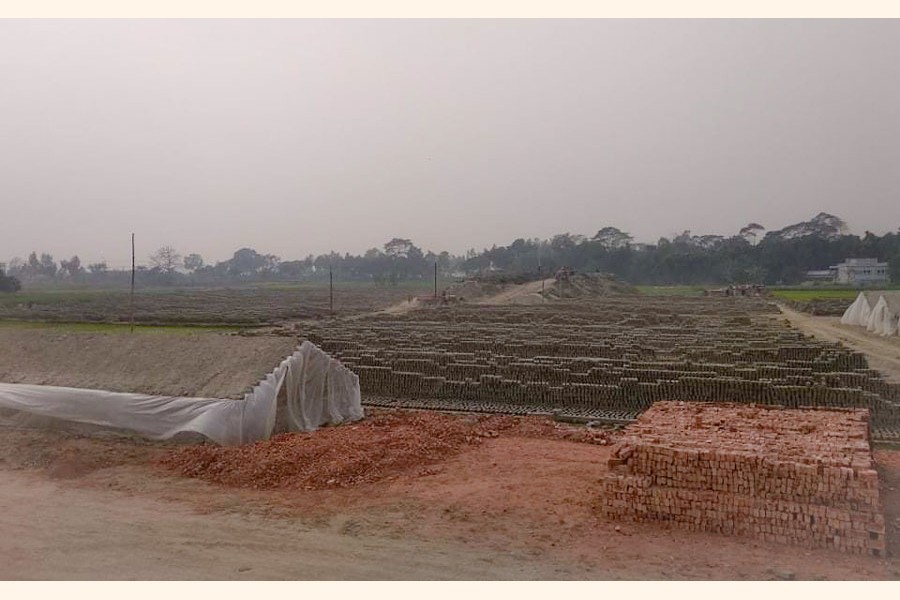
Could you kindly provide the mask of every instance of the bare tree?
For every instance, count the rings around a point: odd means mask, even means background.
[[[181,260],[181,256],[174,247],[168,246],[163,246],[150,256],[149,259],[154,268],[164,273],[172,273],[179,265]]]

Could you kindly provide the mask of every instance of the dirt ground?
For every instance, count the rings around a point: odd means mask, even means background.
[[[539,280],[522,284],[494,285],[482,286],[475,282],[470,282],[449,291],[455,295],[461,295],[468,303],[482,305],[531,304],[541,304],[546,302],[545,298],[541,296],[542,284],[548,289],[555,285],[555,279],[551,278],[543,281]],[[404,314],[422,307],[419,302],[414,299],[412,301],[406,300],[393,305],[380,312],[387,314]]]
[[[475,304],[496,305],[527,303],[544,303],[545,299],[540,294],[543,286],[547,290],[556,284],[555,278],[549,278],[542,281],[540,280],[518,285],[514,285],[495,295],[475,300]]]
[[[277,336],[241,336],[210,332],[196,333],[171,333],[143,332],[139,329],[133,334],[115,332],[93,333],[68,330],[64,327],[43,329],[4,327],[0,329],[0,382],[51,385],[153,394],[221,398],[239,398],[296,348],[297,339]]]
[[[875,453],[882,472],[891,557],[880,559],[764,543],[743,538],[686,532],[660,525],[619,524],[597,517],[598,481],[605,471],[610,447],[554,438],[526,437],[503,433],[429,466],[403,469],[380,481],[342,488],[258,490],[230,487],[174,475],[161,461],[185,448],[122,436],[87,437],[66,431],[24,429],[0,426],[0,555],[0,578],[7,579],[750,579],[892,579],[900,576],[897,522],[900,518],[900,453],[881,449]]]
[[[164,461],[186,448],[172,443],[154,443],[123,435],[26,428],[9,418],[0,420],[0,532],[0,579],[639,579],[758,580],[777,579],[880,580],[900,578],[900,450],[876,449],[888,530],[888,557],[874,558],[760,542],[746,538],[686,532],[659,524],[615,523],[598,517],[599,480],[606,471],[610,447],[563,439],[503,432],[426,465],[399,468],[389,476],[347,487],[259,489],[223,485],[177,475]],[[141,340],[141,355],[123,366],[131,342],[104,334],[37,333],[53,338],[34,342],[42,356],[29,349],[34,337],[0,330],[0,380],[162,393],[230,396],[261,368],[267,371],[294,345],[292,338],[188,336],[175,355],[170,341]],[[900,351],[892,341],[845,328],[832,320],[785,311],[786,318],[806,331],[866,351],[873,366],[900,377]],[[174,365],[168,378],[142,379],[142,364]],[[194,357],[221,351],[227,344],[230,363],[211,362],[198,370]],[[48,346],[60,348],[53,359],[43,357]],[[196,381],[192,389],[181,389],[186,381]],[[122,356],[111,358],[110,343]]]
[[[900,336],[884,337],[870,333],[864,328],[840,324],[840,317],[828,316],[815,316],[795,311],[784,306],[778,306],[784,315],[792,325],[805,333],[829,342],[839,342],[866,355],[870,367],[881,371],[887,381],[900,383]]]

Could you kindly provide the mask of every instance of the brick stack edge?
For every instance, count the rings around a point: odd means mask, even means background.
[[[814,547],[824,547],[855,554],[883,555],[885,550],[885,526],[869,438],[869,415],[866,409],[784,409],[743,404],[713,404],[690,402],[658,402],[628,429],[609,460],[610,471],[602,481],[602,512],[606,518],[630,521],[665,521],[690,530],[744,535],[768,541]]]

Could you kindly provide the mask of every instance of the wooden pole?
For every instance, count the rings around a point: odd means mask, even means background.
[[[542,269],[540,253],[540,240],[537,247],[538,269],[538,273],[541,280],[542,287],[541,288],[541,296],[544,297],[544,279],[542,273]]]
[[[330,299],[330,312],[332,316],[334,315],[333,300],[333,272],[331,264],[329,267],[329,277]]]
[[[134,298],[135,276],[135,237],[133,232],[131,236],[132,256],[131,285],[130,288],[130,333],[133,333],[134,329]]]
[[[434,297],[437,298],[438,294],[438,285],[437,281],[438,275],[438,264],[436,261],[434,264]]]

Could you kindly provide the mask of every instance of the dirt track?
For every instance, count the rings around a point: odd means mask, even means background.
[[[312,490],[258,490],[226,487],[170,475],[158,462],[173,446],[117,438],[97,439],[57,432],[0,428],[0,553],[0,578],[297,579],[531,579],[772,579],[789,575],[801,579],[890,579],[900,573],[900,561],[763,543],[743,538],[686,532],[657,525],[607,522],[596,515],[598,479],[605,471],[610,447],[560,440],[501,436],[427,468],[402,471],[387,480],[355,487]],[[876,455],[886,476],[886,507],[891,537],[900,511],[900,452],[880,451]]]
[[[528,301],[536,303],[542,303],[546,301],[539,295],[543,287],[548,289],[556,284],[555,278],[549,278],[544,280],[533,281],[525,284],[511,286],[498,294],[488,297],[476,300],[475,304],[494,305],[513,304]]]
[[[221,398],[238,398],[281,362],[297,345],[297,338],[260,336],[247,337],[214,333],[195,334],[146,332],[124,333],[92,333],[68,331],[64,328],[43,329],[0,327],[0,382],[23,383],[99,389],[123,392]]]
[[[791,325],[810,335],[826,341],[839,342],[866,355],[870,367],[882,371],[887,381],[900,382],[900,336],[884,337],[867,332],[864,328],[840,324],[840,317],[814,316],[796,311],[783,306],[779,306],[785,317],[790,321]]]
[[[559,577],[557,570],[545,564],[524,564],[511,555],[491,555],[455,545],[374,537],[361,538],[328,528],[312,528],[289,518],[273,519],[254,514],[220,512],[205,514],[192,507],[156,499],[62,484],[24,473],[4,473],[0,489],[0,528],[5,533],[0,540],[0,579],[216,579],[300,579],[304,580],[489,578],[518,579]]]

